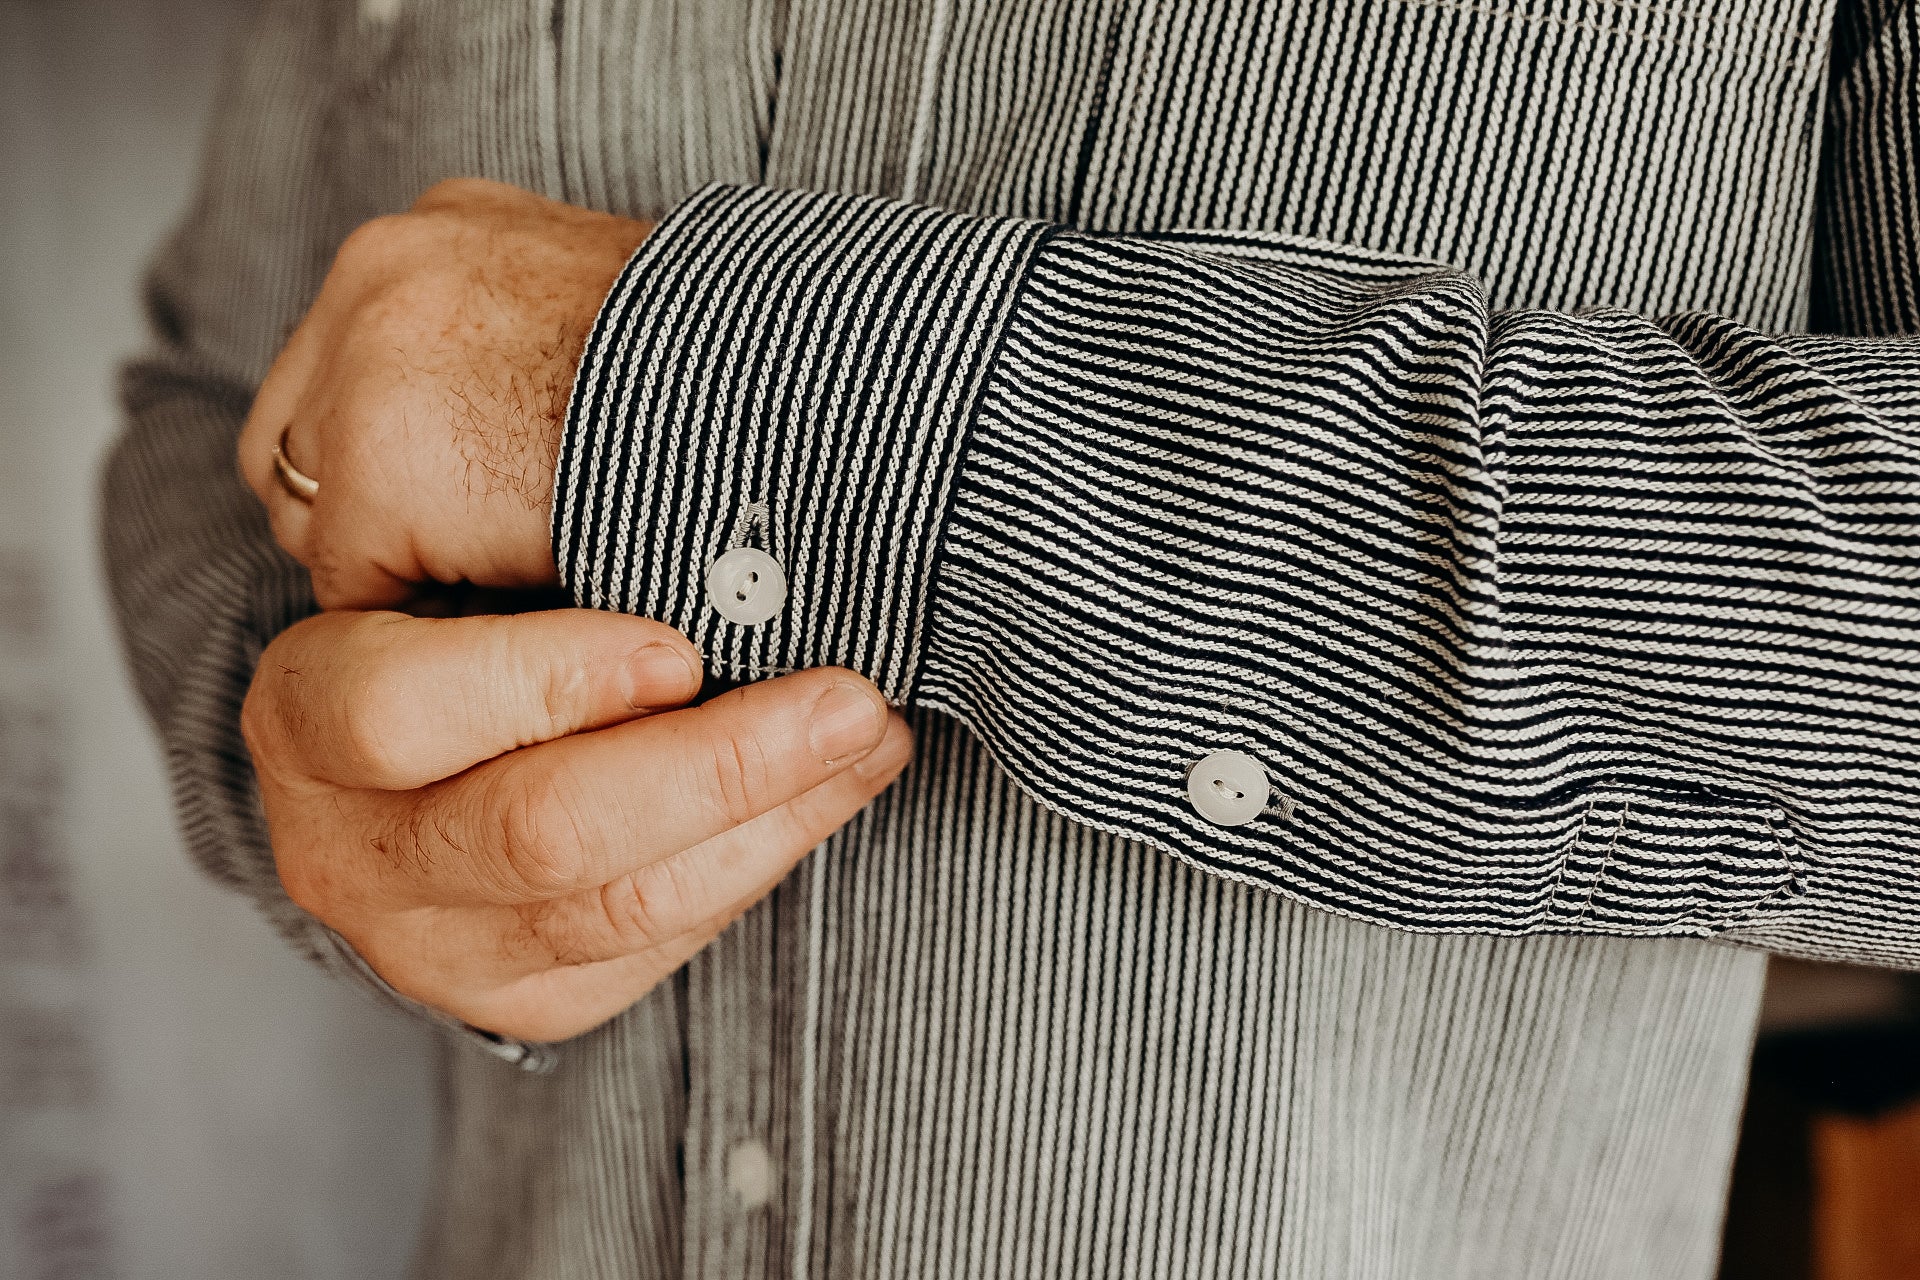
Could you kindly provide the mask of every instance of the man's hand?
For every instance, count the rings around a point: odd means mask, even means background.
[[[587,610],[438,620],[350,610],[422,604],[435,582],[524,589],[556,582],[549,532],[553,473],[571,380],[598,305],[649,226],[573,208],[498,184],[460,180],[431,188],[408,214],[369,222],[343,245],[319,295],[263,383],[239,443],[242,471],[267,507],[277,539],[309,568],[323,613],[288,630],[262,656],[243,714],[281,878],[293,900],[342,935],[396,990],[485,1029],[533,1039],[563,1039],[612,1017],[676,969],[894,779],[911,753],[908,732],[869,683],[849,671],[813,671],[751,686],[692,709],[700,666],[685,638],[655,622]],[[320,483],[310,505],[281,488],[271,457],[284,432],[289,459]]]
[[[538,1040],[564,1039],[601,1023],[643,996],[775,885],[790,867],[892,782],[910,756],[910,734],[870,684],[851,672],[822,668],[750,686],[689,709],[701,673],[686,639],[661,624],[613,613],[563,610],[510,616],[426,620],[393,613],[324,613],[294,626],[265,650],[242,714],[282,879],[294,901],[340,933],[396,990],[487,1030]]]
[[[290,338],[259,391],[238,444],[242,471],[267,508],[279,543],[310,568],[318,601],[325,608],[381,608],[405,603],[422,583],[472,582],[487,587],[543,587],[556,581],[549,528],[554,468],[571,381],[598,308],[625,262],[650,231],[650,225],[568,206],[501,184],[463,178],[431,187],[408,213],[370,221],[345,241],[309,313]],[[280,488],[271,455],[285,431],[290,461],[320,484],[310,506]]]

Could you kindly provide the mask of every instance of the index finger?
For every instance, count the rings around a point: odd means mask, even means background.
[[[888,706],[875,686],[850,670],[816,668],[739,688],[704,704],[516,751],[413,795],[392,798],[389,825],[377,842],[395,867],[397,893],[427,903],[506,904],[541,901],[601,885],[743,826],[861,763],[883,739],[889,726]]]
[[[324,613],[296,624],[263,654],[242,718],[258,765],[353,789],[411,791],[516,749],[680,705],[696,695],[703,675],[696,650],[678,631],[652,620],[595,610],[564,609],[512,615],[425,619],[398,613]]]

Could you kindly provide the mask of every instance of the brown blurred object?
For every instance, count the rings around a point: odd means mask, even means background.
[[[1920,1102],[1913,1102],[1876,1118],[1864,1119],[1828,1114],[1816,1118],[1810,1131],[1814,1196],[1812,1237],[1815,1280],[1913,1280],[1920,1275]]]
[[[1920,1280],[1920,991],[1912,974],[1776,959],[1772,963],[1730,1189],[1719,1280]]]
[[[1731,1183],[1718,1280],[1812,1280],[1812,1176],[1808,1137],[1811,1123],[1809,1106],[1787,1087],[1757,1070],[1749,1087]]]

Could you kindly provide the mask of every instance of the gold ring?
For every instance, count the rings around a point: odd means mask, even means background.
[[[312,503],[319,491],[319,482],[296,467],[289,458],[287,452],[288,436],[291,428],[290,424],[282,433],[272,455],[277,477],[283,488],[296,499],[304,503]]]

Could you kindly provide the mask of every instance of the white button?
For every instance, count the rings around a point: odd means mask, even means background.
[[[1210,754],[1197,763],[1189,773],[1187,787],[1189,798],[1197,813],[1219,826],[1237,826],[1251,822],[1265,811],[1270,797],[1271,787],[1264,767],[1251,756],[1237,750],[1221,750]]]
[[[709,603],[725,620],[745,626],[757,625],[777,615],[785,605],[787,591],[786,579],[778,563],[764,551],[747,546],[725,552],[715,560],[707,573],[706,586]]]
[[[728,1150],[726,1160],[726,1178],[729,1189],[739,1201],[743,1209],[754,1210],[766,1205],[771,1198],[773,1187],[773,1165],[767,1148],[758,1140],[748,1139],[736,1143]]]

